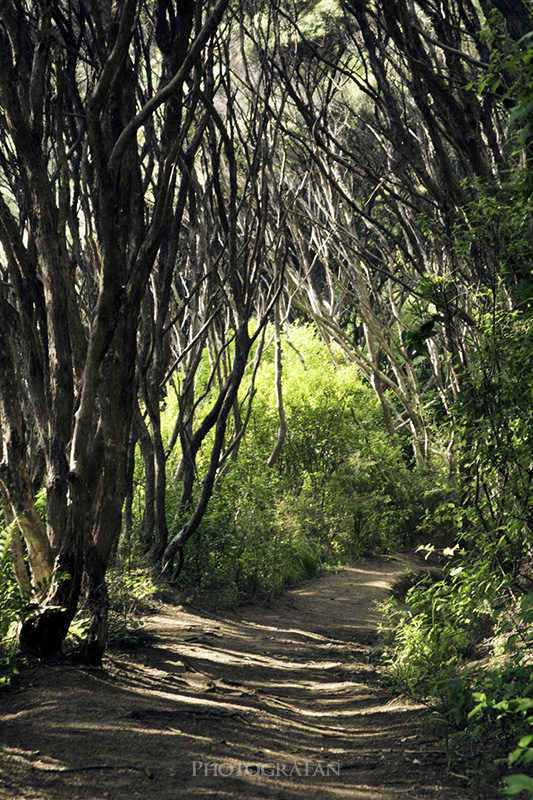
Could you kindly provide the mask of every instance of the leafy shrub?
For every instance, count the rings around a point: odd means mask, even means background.
[[[155,593],[157,589],[152,580],[148,570],[139,567],[129,570],[113,569],[108,573],[107,582],[109,597],[109,617],[110,639],[118,639],[122,641],[132,636],[132,631],[136,630],[142,626],[139,616],[149,608],[149,600]],[[83,637],[86,627],[86,620],[83,619],[83,609],[77,622]]]
[[[404,607],[399,607],[394,597],[384,602],[382,608],[393,627],[393,633],[389,636],[384,651],[391,677],[399,689],[408,696],[417,699],[426,699],[434,694],[435,685],[442,679],[446,682],[450,673],[450,666],[467,654],[472,646],[486,629],[492,618],[492,608],[486,597],[496,596],[498,588],[493,580],[491,587],[483,581],[476,567],[456,566],[452,564],[446,568],[442,580],[434,581],[431,576],[426,576],[416,583],[407,593]]]
[[[479,743],[478,747],[490,757],[490,753],[508,753],[508,768],[521,766],[527,771],[533,762],[533,737],[529,735],[533,721],[533,669],[530,656],[532,641],[533,593],[522,595],[512,614],[506,601],[509,577],[493,575],[481,561],[464,558],[460,567],[456,560],[447,568],[444,580],[423,579],[408,591],[404,608],[393,599],[382,605],[393,632],[383,627],[384,653],[389,675],[397,689],[409,697],[427,702],[434,710],[436,720],[443,724],[450,763],[453,755],[452,737],[459,735]],[[494,666],[481,668],[465,667],[465,658],[473,655],[472,646],[491,630],[491,624],[495,625],[494,633],[504,633],[504,645]],[[504,778],[508,795],[531,789],[530,780],[521,773],[514,773]]]
[[[409,542],[428,507],[424,495],[442,479],[405,465],[400,452],[391,444],[378,402],[354,365],[346,360],[340,351],[332,350],[336,361],[311,325],[297,325],[283,340],[283,388],[287,433],[279,459],[273,467],[266,466],[277,436],[279,421],[274,388],[274,365],[271,350],[267,349],[257,373],[256,394],[249,423],[236,460],[225,464],[203,521],[185,551],[183,578],[193,589],[213,597],[218,604],[229,605],[260,595],[267,597],[287,585],[292,585],[317,573],[326,564],[346,563],[369,552],[395,549]],[[177,488],[169,481],[167,501],[170,509],[177,507]],[[199,473],[209,451],[199,456]]]
[[[13,528],[13,524],[0,531],[0,688],[9,686],[13,675],[16,674],[16,639],[14,629],[21,616],[22,602],[16,581],[13,573],[9,549]]]

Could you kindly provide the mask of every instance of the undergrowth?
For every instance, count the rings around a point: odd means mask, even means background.
[[[126,568],[122,565],[115,564],[107,573],[106,579],[109,601],[108,624],[108,640],[110,644],[133,645],[138,643],[142,632],[143,624],[142,616],[152,610],[154,596],[159,589],[152,579],[151,569],[141,567]],[[68,636],[75,645],[84,640],[90,626],[90,620],[82,603],[69,628]]]
[[[410,699],[425,702],[432,711],[434,721],[443,733],[448,755],[448,768],[468,770],[473,781],[503,781],[502,792],[508,796],[533,797],[533,780],[531,776],[533,761],[533,592],[523,593],[519,599],[510,600],[510,582],[507,576],[490,575],[479,561],[454,554],[440,581],[425,577],[408,590],[403,603],[392,598],[381,605],[389,624],[382,626],[383,659],[395,690]],[[465,760],[465,752],[473,755]]]
[[[283,393],[287,432],[279,459],[271,466],[267,466],[278,432],[279,420],[274,383],[273,348],[265,350],[256,378],[256,394],[247,428],[235,458],[224,464],[202,523],[186,549],[181,585],[218,605],[228,606],[258,598],[267,599],[284,588],[292,586],[332,566],[349,563],[371,553],[400,549],[409,544],[424,519],[427,509],[446,496],[447,486],[442,466],[435,464],[428,469],[406,462],[400,447],[392,443],[385,425],[382,410],[370,387],[364,383],[357,368],[334,346],[327,347],[311,325],[293,325],[283,340]],[[177,508],[180,486],[172,478],[180,458],[178,449],[169,459],[167,493],[170,535],[177,533],[185,520],[179,514],[172,518],[172,509]],[[171,397],[166,400],[164,428],[171,432],[176,411]],[[198,458],[200,476],[210,452],[208,445]],[[138,478],[142,488],[142,464],[138,463]]]
[[[17,673],[16,662],[16,627],[22,612],[22,599],[14,575],[9,550],[13,528],[13,524],[0,531],[0,689],[9,687],[13,676]]]

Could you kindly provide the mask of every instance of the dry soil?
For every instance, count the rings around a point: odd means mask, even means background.
[[[383,556],[314,580],[285,593],[268,606],[255,604],[217,615],[191,607],[163,605],[145,620],[140,647],[110,651],[100,671],[63,662],[30,665],[23,670],[13,690],[0,696],[0,798],[23,800],[176,800],[180,798],[254,800],[465,800],[475,797],[462,776],[447,773],[445,745],[422,723],[423,708],[390,700],[381,686],[373,654],[380,615],[374,602],[384,598],[409,565],[407,556]]]

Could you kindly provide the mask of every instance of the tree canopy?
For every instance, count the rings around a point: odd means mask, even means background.
[[[22,645],[41,655],[58,651],[82,600],[92,615],[83,655],[98,664],[106,643],[108,602],[105,575],[123,536],[132,532],[135,496],[143,499],[134,530],[144,557],[171,579],[179,578],[190,538],[197,532],[227,475],[253,460],[243,446],[261,408],[274,425],[274,436],[257,448],[255,466],[275,482],[306,473],[323,517],[345,525],[329,512],[348,485],[364,494],[353,459],[358,452],[378,460],[369,475],[382,482],[392,508],[419,506],[421,526],[429,484],[446,485],[459,535],[481,529],[479,548],[520,584],[530,553],[531,467],[528,453],[532,196],[531,5],[521,0],[425,0],[270,2],[135,0],[3,0],[0,4],[0,421],[0,493],[18,586],[34,603],[19,633]],[[332,428],[316,426],[314,444],[307,440],[283,388],[292,326],[313,323],[335,363],[370,388],[363,418],[345,400],[361,390],[333,388],[350,458]],[[271,357],[274,406],[261,405],[267,391],[260,369]],[[351,541],[357,536],[358,514],[378,512],[364,503],[353,514]],[[322,464],[324,481],[313,483],[312,460]],[[179,489],[170,514],[168,480]],[[415,475],[426,475],[424,486],[415,487]]]

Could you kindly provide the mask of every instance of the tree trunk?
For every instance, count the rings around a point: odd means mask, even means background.
[[[40,518],[34,503],[31,481],[26,464],[26,441],[24,420],[19,400],[16,379],[16,368],[9,339],[7,326],[3,323],[0,327],[0,423],[2,451],[0,465],[0,481],[2,492],[2,498],[7,505],[6,512],[8,519],[14,519],[28,549],[31,575],[34,585],[49,578],[52,572],[53,558],[45,528]],[[6,308],[0,295],[0,308],[5,319]],[[21,585],[21,590],[27,588]]]
[[[209,466],[202,482],[202,487],[198,501],[187,523],[169,543],[163,555],[163,573],[175,580],[179,576],[183,563],[183,549],[184,545],[197,529],[204,515],[213,490],[222,452],[227,421],[238,392],[246,366],[248,356],[252,342],[248,334],[247,325],[243,325],[236,333],[235,342],[235,353],[231,372],[227,382],[219,397],[219,407],[216,419],[215,435],[211,451]],[[178,566],[174,568],[175,557],[178,556]]]
[[[96,666],[101,666],[103,653],[107,642],[108,630],[108,621],[109,599],[105,578],[106,566],[99,555],[96,546],[92,544],[86,548],[84,565],[87,583],[86,588],[86,604],[91,620],[89,632],[82,646],[82,654],[84,662]]]
[[[141,523],[140,538],[141,542],[145,547],[149,547],[152,541],[155,523],[155,462],[153,445],[148,428],[143,418],[137,402],[135,402],[133,422],[138,439],[145,470],[144,479],[144,503],[143,514]]]
[[[282,353],[280,323],[280,311],[278,302],[275,309],[275,384],[277,404],[279,419],[279,426],[277,438],[273,449],[266,464],[271,467],[276,463],[279,458],[281,451],[287,432],[287,424],[283,399],[282,374]]]

